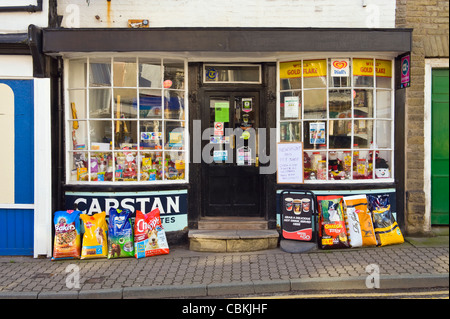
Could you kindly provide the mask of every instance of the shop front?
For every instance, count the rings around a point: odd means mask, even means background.
[[[54,157],[61,168],[52,181],[60,199],[54,210],[76,208],[90,215],[113,207],[145,211],[160,207],[163,225],[168,233],[169,242],[178,240],[194,229],[276,229],[279,217],[279,194],[286,189],[309,190],[319,194],[390,194],[400,226],[404,225],[403,147],[404,131],[404,91],[396,88],[397,58],[411,49],[411,30],[401,29],[188,29],[51,29],[43,30],[44,53],[59,60],[61,68],[60,104],[63,114],[55,127]],[[277,145],[279,143],[301,142],[303,160],[301,181],[285,185],[277,182]]]

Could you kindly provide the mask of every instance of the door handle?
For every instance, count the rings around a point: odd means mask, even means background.
[[[235,147],[235,135],[231,134],[230,137],[230,145],[231,149],[234,149]]]

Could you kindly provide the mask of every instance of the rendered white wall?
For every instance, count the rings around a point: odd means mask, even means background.
[[[49,5],[49,0],[43,0],[43,10],[40,12],[28,13],[30,12],[0,12],[0,33],[26,33],[30,24],[33,24],[39,27],[48,27]],[[0,0],[0,7],[13,6],[21,6],[36,5],[38,1],[34,0]]]
[[[79,28],[126,28],[128,19],[149,19],[151,28],[163,27],[322,27],[345,28],[394,28],[396,0],[229,0],[90,0],[88,5],[87,0],[59,0],[58,5],[58,14],[64,16],[62,27]]]

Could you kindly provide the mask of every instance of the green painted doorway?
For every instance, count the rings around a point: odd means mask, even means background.
[[[449,143],[449,68],[446,69],[433,69],[432,74],[432,133],[431,176],[431,223],[435,225],[449,225]]]

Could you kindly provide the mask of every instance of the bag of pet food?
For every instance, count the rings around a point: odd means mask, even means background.
[[[136,214],[134,231],[135,253],[135,258],[141,258],[151,256],[167,254],[169,253],[169,249],[165,233],[161,223],[159,208],[156,208],[146,215],[137,209]]]
[[[367,199],[365,195],[357,195],[353,196],[347,196],[343,198],[344,202],[344,209],[346,221],[348,237],[348,240],[351,247],[376,246],[377,243],[373,226],[371,214],[368,209]]]
[[[54,226],[55,230],[54,245],[53,256],[52,260],[67,259],[76,259],[80,258],[81,247],[80,226],[80,211],[72,210],[66,211],[56,211],[54,217]]]
[[[349,247],[343,211],[343,201],[341,196],[317,196],[319,211],[319,227],[320,247],[323,249],[348,248]]]
[[[110,208],[109,215],[108,242],[108,259],[114,258],[129,257],[134,257],[134,250],[133,233],[131,219],[131,211],[127,209],[123,210],[112,208]]]
[[[400,244],[404,242],[404,239],[400,229],[392,214],[390,210],[390,202],[389,195],[379,195],[375,196],[371,195],[368,195],[369,208],[372,213],[374,228],[377,239],[380,246],[395,244]]]
[[[106,258],[108,253],[107,236],[108,226],[106,222],[106,213],[102,212],[91,216],[84,214],[80,216],[84,224],[84,229],[83,242],[81,254],[81,259],[102,258]]]

